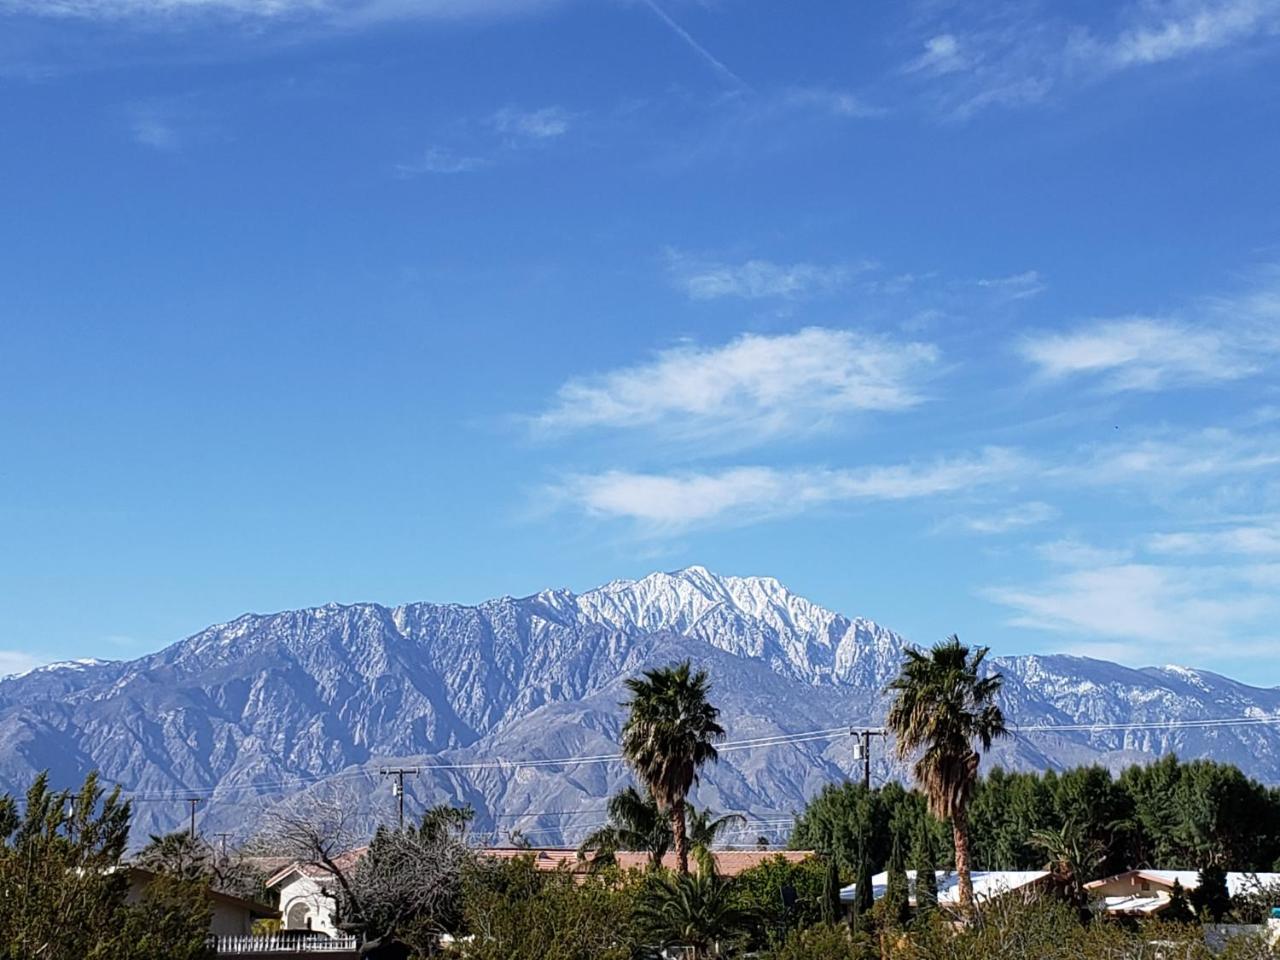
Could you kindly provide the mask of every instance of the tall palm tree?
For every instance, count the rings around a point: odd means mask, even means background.
[[[579,847],[579,854],[594,853],[592,864],[604,865],[616,862],[615,853],[620,850],[647,851],[651,870],[660,867],[664,856],[671,846],[673,839],[670,820],[649,793],[642,794],[634,787],[628,787],[609,798],[607,806],[609,822],[606,826],[591,833]]]
[[[670,821],[679,872],[687,875],[689,848],[685,819],[686,797],[697,779],[700,766],[719,759],[714,743],[724,738],[724,731],[717,721],[719,711],[708,702],[709,681],[705,671],[693,672],[688,660],[680,664],[647,671],[640,677],[626,680],[632,697],[626,704],[630,712],[622,731],[622,753],[639,780],[644,784]]]
[[[714,874],[716,867],[712,849],[721,834],[727,829],[734,826],[744,826],[747,822],[745,817],[740,814],[732,813],[716,817],[710,808],[696,808],[691,804],[687,804],[687,832],[691,854],[698,865],[699,872]]]
[[[950,819],[953,831],[959,899],[962,909],[969,910],[973,903],[968,834],[967,809],[978,775],[980,756],[974,741],[987,751],[994,739],[1007,733],[1002,712],[994,701],[1003,681],[999,674],[982,676],[981,667],[988,651],[986,647],[968,648],[954,634],[927,652],[909,647],[899,674],[885,691],[895,695],[885,723],[896,739],[896,753],[903,760],[919,753],[912,772],[927,797],[931,812],[941,819]]]

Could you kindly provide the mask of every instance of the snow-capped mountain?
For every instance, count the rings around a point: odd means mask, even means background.
[[[243,833],[262,805],[333,778],[354,788],[371,814],[389,810],[389,784],[376,774],[379,763],[408,761],[424,768],[410,790],[418,804],[457,799],[477,807],[479,825],[500,835],[517,828],[535,842],[573,841],[602,819],[602,799],[627,779],[621,764],[593,759],[525,766],[508,761],[608,757],[615,752],[626,678],[647,666],[688,657],[709,670],[731,741],[872,723],[883,715],[883,686],[896,673],[905,639],[878,624],[827,611],[767,577],[728,577],[695,568],[614,582],[581,594],[557,590],[469,605],[418,603],[392,608],[363,603],[243,617],[202,631],[155,654],[130,662],[77,662],[0,680],[0,790],[22,790],[37,771],[48,768],[57,784],[74,784],[93,767],[138,798],[136,838],[180,822],[184,796],[202,796],[206,828]],[[1118,766],[1170,751],[1233,762],[1268,783],[1280,780],[1280,725],[1081,730],[1082,725],[1280,715],[1280,690],[1254,688],[1202,671],[1171,667],[1135,670],[1097,660],[1030,655],[992,661],[1006,675],[1005,710],[1022,732],[1002,742],[992,761],[1020,767],[1063,766],[1096,761]],[[759,818],[747,830],[767,834],[823,784],[856,772],[848,736],[763,746],[731,744],[699,788],[699,802]],[[891,762],[876,759],[877,780],[902,773]],[[1076,727],[1066,731],[1024,730],[1051,724]]]

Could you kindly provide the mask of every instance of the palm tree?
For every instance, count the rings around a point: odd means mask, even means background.
[[[687,875],[689,847],[685,826],[685,806],[688,793],[697,780],[699,768],[707,762],[719,759],[714,743],[724,738],[724,731],[717,721],[719,711],[707,701],[709,682],[705,671],[692,672],[690,661],[681,664],[647,671],[640,677],[626,680],[633,698],[625,704],[631,710],[622,731],[622,753],[638,778],[647,788],[670,821],[679,872]]]
[[[656,874],[637,905],[635,916],[645,930],[665,947],[680,946],[691,948],[693,957],[697,959],[719,955],[724,941],[735,937],[743,931],[747,918],[739,905],[730,881],[710,873],[691,874]]]
[[[687,804],[687,833],[691,853],[701,873],[714,873],[716,868],[712,848],[720,835],[729,827],[746,825],[746,818],[740,814],[733,813],[716,817],[710,808],[696,809],[692,804]]]
[[[1107,857],[1107,848],[1100,840],[1084,837],[1074,820],[1068,819],[1059,829],[1049,828],[1032,831],[1029,843],[1043,852],[1047,858],[1045,869],[1050,872],[1054,886],[1065,900],[1082,913],[1087,915],[1088,899],[1083,885],[1092,878]]]
[[[591,833],[578,848],[581,855],[593,852],[592,865],[605,865],[615,863],[618,849],[648,852],[650,869],[661,867],[662,860],[672,843],[671,822],[650,794],[642,794],[634,787],[628,787],[610,798],[607,805],[609,824]]]
[[[1002,712],[994,701],[1003,680],[999,674],[979,675],[988,649],[984,647],[970,649],[953,635],[927,652],[909,647],[899,675],[886,689],[895,696],[885,723],[895,737],[898,757],[904,760],[919,752],[912,772],[927,797],[931,812],[940,819],[949,819],[952,823],[960,907],[969,910],[973,901],[968,838],[967,809],[978,775],[980,755],[974,746],[975,739],[987,751],[994,739],[1007,733]]]

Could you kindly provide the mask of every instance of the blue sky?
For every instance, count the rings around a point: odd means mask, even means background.
[[[725,573],[774,575],[803,595],[929,642],[951,632],[1001,652],[1069,651],[1137,664],[1179,662],[1280,684],[1280,133],[1280,3],[1249,0],[1101,3],[752,3],[736,0],[0,0],[0,673],[63,657],[133,657],[236,614],[339,601],[481,600],[701,564]]]

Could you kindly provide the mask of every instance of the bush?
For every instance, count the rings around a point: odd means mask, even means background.
[[[563,869],[552,872],[538,871],[531,856],[504,862],[482,861],[473,867],[465,882],[464,922],[469,937],[459,951],[466,960],[629,960],[637,945],[631,914],[638,884],[633,877],[612,870],[581,877]]]
[[[843,924],[821,924],[805,929],[793,931],[784,941],[767,954],[768,960],[877,960],[879,955],[872,941],[864,935],[851,935],[848,926]]]

